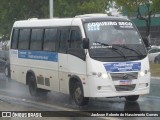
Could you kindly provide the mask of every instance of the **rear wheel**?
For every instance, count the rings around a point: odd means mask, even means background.
[[[29,78],[29,91],[32,97],[33,96],[46,96],[47,95],[49,91],[47,90],[42,89],[38,88],[37,89],[37,85],[35,77],[32,75],[30,75]]]
[[[139,96],[140,95],[134,95],[132,96],[127,96],[124,98],[128,101],[129,101],[133,102],[138,100]]]
[[[38,95],[38,91],[35,77],[32,75],[30,76],[29,77],[29,91],[32,97],[33,96],[37,96]]]
[[[88,97],[84,97],[84,95],[82,86],[80,82],[76,82],[73,89],[73,98],[76,104],[80,106],[83,106],[88,104],[89,100],[89,98]]]

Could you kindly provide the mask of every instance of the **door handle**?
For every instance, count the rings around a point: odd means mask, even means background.
[[[58,67],[63,67],[61,65]]]

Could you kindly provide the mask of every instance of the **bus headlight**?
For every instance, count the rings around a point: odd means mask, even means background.
[[[142,78],[145,74],[145,73],[146,72],[142,71],[139,73]]]
[[[104,74],[106,73],[102,74],[102,76],[101,76],[103,79],[107,79],[108,78],[108,74]]]
[[[150,70],[146,70],[144,71],[140,71],[140,73],[139,73],[141,77],[145,76],[145,73],[146,75],[149,71]]]
[[[108,74],[99,72],[98,73],[92,72],[92,75],[95,75],[104,79],[110,78],[108,76]]]

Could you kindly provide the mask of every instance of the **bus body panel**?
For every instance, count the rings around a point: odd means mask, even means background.
[[[59,53],[58,56],[59,70],[59,80],[60,92],[67,93],[69,93],[68,85],[69,81],[68,74],[69,70],[68,72],[68,55],[66,54]]]
[[[84,95],[87,97],[108,97],[122,96],[126,96],[130,94],[134,95],[147,94],[149,93],[150,83],[150,74],[148,61],[148,57],[145,58],[145,59],[137,61],[131,61],[133,62],[137,62],[141,63],[141,70],[137,71],[119,72],[107,72],[104,66],[105,62],[101,62],[94,60],[88,56],[87,55],[88,60],[87,69],[88,67],[87,76],[88,74],[87,81],[88,86],[86,87],[84,87],[84,93],[89,93]],[[137,79],[132,79],[131,81],[132,83],[130,84],[134,84],[136,85],[134,90],[118,91],[116,90],[115,86],[120,86],[120,81],[124,79],[122,77],[118,80],[113,80],[112,75],[115,74],[128,74],[135,73],[137,73]],[[147,71],[147,72],[144,76],[140,76],[140,72],[142,71]],[[101,78],[94,74],[96,73],[100,73],[102,74]],[[108,76],[105,78],[102,77],[103,75],[104,74]],[[116,63],[120,63],[122,62],[118,62]]]
[[[26,84],[26,76],[28,71],[32,71],[34,72],[38,85],[37,83],[37,87],[42,88],[46,88],[44,89],[59,91],[58,71],[58,62],[56,61],[54,61],[38,60],[26,58],[21,58],[22,52],[22,51],[15,50],[11,50],[10,53],[11,57],[12,55],[11,66],[11,72],[12,70],[11,78],[16,80],[22,83]],[[28,50],[24,51],[23,49],[23,54],[25,54],[30,52],[32,52]],[[44,57],[43,54],[42,56]],[[49,84],[48,82],[49,79]]]
[[[61,54],[60,52],[59,57],[59,72],[60,92],[64,93],[69,94],[69,81],[72,76],[76,76],[80,78],[81,82],[81,83],[85,83],[86,81],[86,63],[85,61],[78,58],[74,56],[69,54],[67,55]],[[78,66],[77,64],[78,62]]]
[[[22,50],[18,50],[10,48],[11,78],[16,80],[19,82],[26,84],[27,72],[32,70],[36,77],[37,87],[48,90],[52,90],[68,94],[70,89],[69,83],[72,76],[77,76],[79,79],[82,85],[84,97],[114,97],[118,96],[120,97],[125,96],[146,94],[149,93],[150,83],[150,76],[148,56],[143,59],[134,61],[118,62],[104,62],[92,59],[90,55],[88,50],[84,50],[86,56],[85,60],[69,53],[60,53],[58,48],[55,52],[44,51]],[[87,37],[84,28],[83,22],[81,18],[69,18],[67,19],[61,19],[39,20],[30,20],[15,22],[13,28],[19,29],[24,28],[40,28],[44,29],[49,28],[53,28],[57,27],[58,28],[63,29],[63,27],[68,27],[71,31],[74,26],[79,27],[82,39]],[[140,69],[135,71],[134,70],[128,71],[117,71],[119,72],[108,71],[105,67],[106,64],[114,65],[115,64],[120,64],[123,63],[131,63],[134,67],[134,63],[142,65]],[[122,85],[127,90],[122,90]],[[130,75],[127,77],[124,75]],[[119,79],[115,78],[119,76]],[[58,42],[57,47],[60,43]],[[11,39],[12,41],[12,36]],[[75,86],[70,86],[73,87]]]

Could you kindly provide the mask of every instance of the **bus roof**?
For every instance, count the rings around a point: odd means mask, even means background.
[[[128,21],[128,19],[120,17],[114,17],[108,16],[105,14],[86,14],[84,15],[80,15],[76,16],[73,18],[61,18],[45,19],[39,19],[35,18],[26,20],[16,21],[13,26],[14,27],[42,27],[46,26],[44,27],[57,26],[69,26],[71,25],[73,20],[81,22],[81,21],[86,22],[102,21],[109,20],[113,21],[114,20],[124,21]]]
[[[46,26],[44,27],[55,26],[62,26],[62,22],[63,24],[63,26],[67,26],[71,25],[71,23],[73,19],[74,18],[54,18],[52,19],[33,19],[25,20],[17,21],[15,22],[13,27],[41,27]]]

